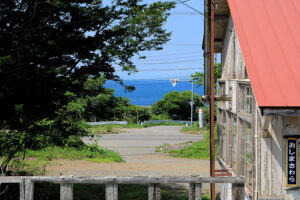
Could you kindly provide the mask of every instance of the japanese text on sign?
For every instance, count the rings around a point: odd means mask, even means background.
[[[286,144],[287,146],[286,151],[287,149],[286,156],[286,165],[287,163],[286,170],[287,186],[297,186],[297,177],[298,161],[297,157],[298,151],[298,146],[297,139],[293,138],[288,138]]]

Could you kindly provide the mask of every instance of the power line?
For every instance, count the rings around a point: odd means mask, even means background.
[[[196,12],[171,12],[171,15],[183,15],[190,16],[199,15],[197,16],[202,15]]]
[[[157,55],[152,55],[146,56],[144,57],[149,58],[156,57],[154,58],[160,57],[175,56],[179,55],[183,55],[188,54],[186,55],[197,54],[195,53],[200,54],[200,52],[198,51],[194,51],[192,52],[184,52],[171,54],[167,54]]]
[[[152,59],[154,58],[153,56],[151,60],[150,58],[149,60],[147,56],[145,59],[135,59],[131,60],[134,62],[147,61],[151,62],[154,61],[164,61],[169,62],[167,61],[172,61],[185,58],[197,58],[197,57],[202,60],[203,59],[201,55],[197,54],[198,55],[190,55],[184,56],[168,57],[164,57],[160,58],[158,55],[157,57],[161,59]]]
[[[149,63],[136,63],[134,64],[138,66],[141,65],[139,66],[144,65],[159,65],[170,64],[185,63],[192,63],[204,61],[202,59],[198,59],[196,60],[184,60],[165,62]]]
[[[172,44],[168,43],[170,44],[163,44],[166,45],[179,46],[200,46],[203,44],[183,44],[185,43],[179,44],[181,43],[175,44],[177,43],[174,44],[170,43]]]
[[[189,79],[188,80],[192,78],[190,77],[176,77],[172,76],[172,77],[163,78],[159,78],[143,79],[123,79],[123,81],[166,81],[172,79],[170,78],[175,78],[180,79],[179,81],[185,80]]]
[[[162,71],[175,70],[173,71],[181,70],[185,70],[200,69],[205,69],[203,67],[200,67],[196,68],[179,68],[165,69],[147,69],[143,70],[142,68],[142,70],[138,70],[138,72],[143,71]],[[116,69],[118,70],[114,70],[117,71],[122,71],[124,70]]]
[[[189,5],[185,3],[187,1],[184,1],[178,0],[178,2],[193,10],[201,15],[203,15],[205,17],[209,18],[211,21],[211,17],[200,11]],[[227,27],[226,25],[219,23],[214,20],[213,19],[214,23],[215,23],[220,25],[224,27],[226,27],[226,29],[228,29],[231,33],[232,30],[228,28]]]

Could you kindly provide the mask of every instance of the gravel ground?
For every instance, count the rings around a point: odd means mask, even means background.
[[[53,176],[63,175],[86,176],[168,176],[189,176],[194,175],[205,176],[209,176],[209,160],[204,160],[181,158],[175,158],[160,152],[155,152],[155,147],[162,145],[166,143],[173,144],[177,144],[192,141],[199,141],[203,139],[203,136],[199,135],[192,135],[180,133],[181,127],[179,126],[159,126],[140,129],[130,129],[122,130],[123,133],[110,135],[100,135],[101,139],[98,143],[99,145],[112,150],[117,151],[121,154],[125,162],[121,163],[100,163],[82,160],[63,160],[65,159],[54,160],[52,165],[47,166],[46,175]],[[85,143],[89,142],[89,138],[84,138]],[[209,185],[204,185],[205,190],[209,189]],[[219,168],[218,162],[216,162],[216,168]]]

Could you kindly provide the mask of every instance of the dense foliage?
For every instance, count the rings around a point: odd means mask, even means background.
[[[143,4],[141,0],[117,0],[109,1],[106,5],[100,0],[0,0],[0,7],[0,111],[0,128],[3,129],[0,140],[3,141],[0,148],[11,147],[9,153],[1,153],[2,160],[0,165],[5,168],[13,155],[18,151],[42,145],[64,145],[64,140],[75,134],[80,136],[85,134],[83,115],[85,107],[89,110],[99,108],[98,113],[107,113],[105,104],[115,100],[107,99],[108,91],[99,99],[103,100],[92,106],[93,98],[98,98],[102,88],[84,88],[95,83],[100,76],[122,82],[119,77],[114,74],[115,70],[113,66],[118,65],[123,70],[132,73],[136,71],[135,66],[131,59],[134,55],[143,58],[141,52],[149,50],[160,50],[165,42],[169,40],[170,33],[166,32],[162,27],[166,20],[170,9],[175,6],[173,2],[157,2],[150,4]],[[116,101],[127,101],[122,98]]]
[[[191,98],[191,91],[185,91],[181,92],[173,91],[166,94],[165,94],[164,98],[156,102],[152,107],[153,113],[159,115],[165,115],[172,119],[181,120],[186,120],[190,119],[191,113],[190,115],[191,108],[190,104]],[[194,108],[200,107],[204,105],[201,100],[199,95],[195,93],[194,94]],[[194,111],[194,118],[197,115]]]
[[[191,76],[193,79],[196,85],[196,87],[204,86],[204,72],[194,72],[196,73],[191,75]],[[214,74],[215,88],[216,86],[217,79],[221,78],[222,70],[222,64],[220,63],[215,63]]]

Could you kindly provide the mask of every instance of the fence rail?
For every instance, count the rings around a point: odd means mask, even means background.
[[[86,122],[90,125],[115,125],[113,124],[127,125],[128,123],[128,121],[106,121],[102,122]]]
[[[147,121],[141,122],[141,125],[144,125],[154,123],[172,123],[183,124],[181,123],[185,124],[189,124],[191,123],[190,121],[176,120],[154,120],[150,121]]]
[[[20,200],[33,200],[34,190],[34,183],[38,183],[45,182],[51,183],[60,184],[60,200],[73,200],[73,184],[106,184],[106,200],[118,200],[118,184],[148,184],[148,200],[160,200],[160,188],[162,184],[189,183],[189,200],[201,200],[202,196],[202,183],[232,183],[232,199],[237,200],[245,198],[244,181],[244,177],[185,177],[173,176],[153,177],[145,176],[123,177],[99,177],[83,176],[79,177],[71,176],[49,177],[38,177],[34,176],[30,177],[0,177],[0,183],[19,183],[20,187]]]

